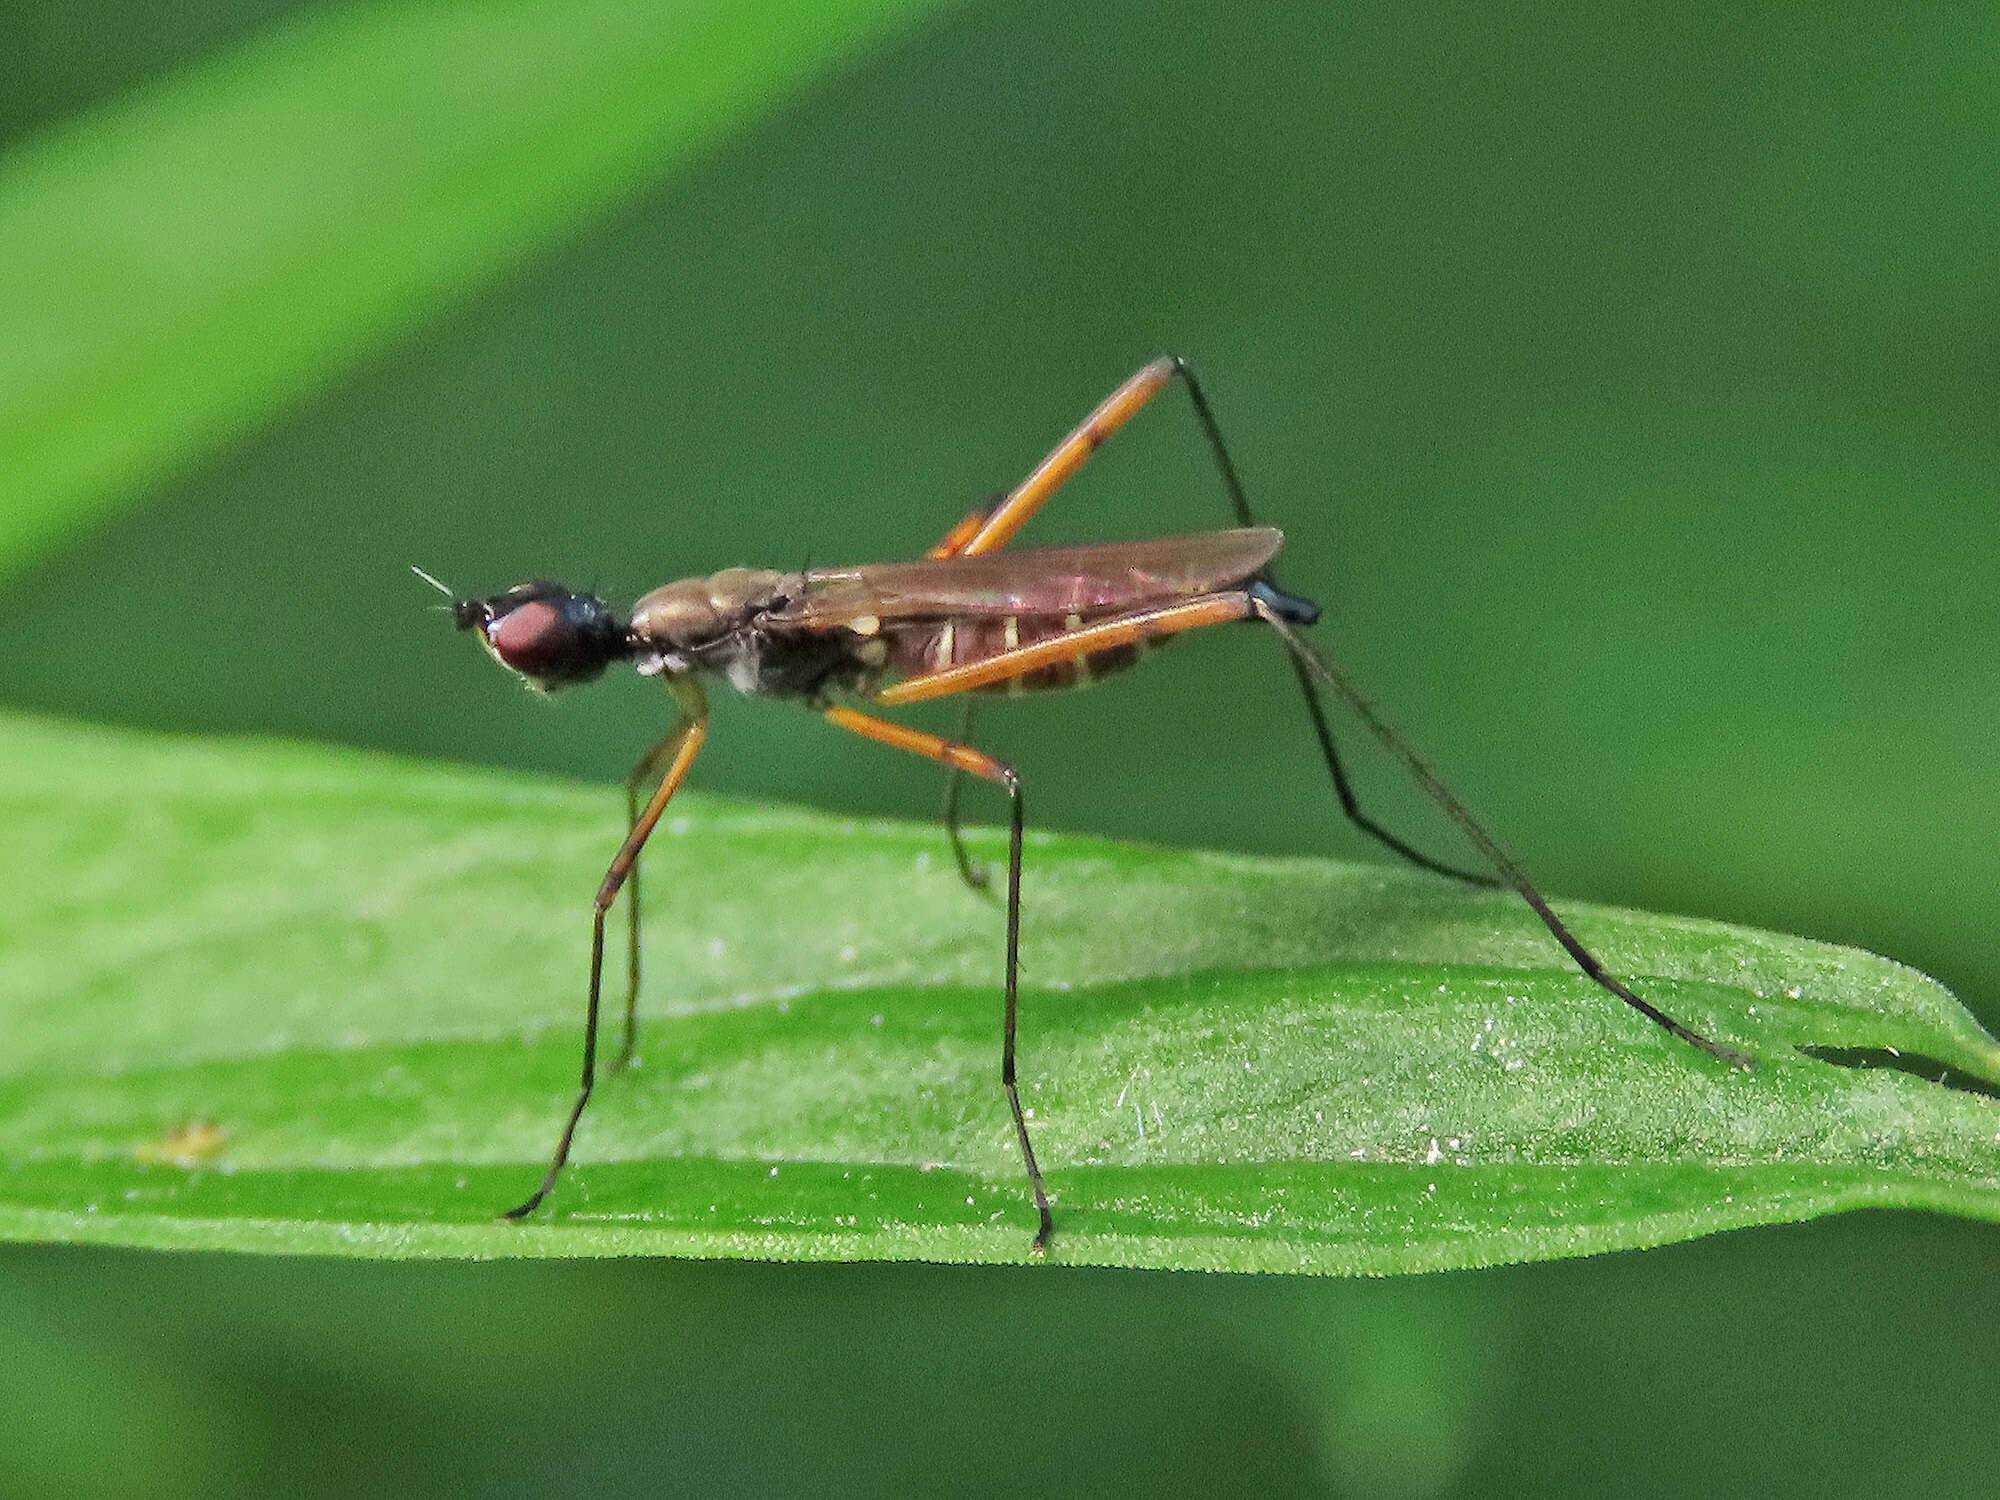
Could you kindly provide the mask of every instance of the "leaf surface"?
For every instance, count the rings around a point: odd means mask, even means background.
[[[17,873],[0,924],[0,1236],[176,1247],[406,1256],[670,1255],[1012,1261],[1028,1258],[1033,1219],[997,1077],[1001,914],[959,883],[937,829],[686,797],[672,808],[646,860],[647,972],[639,1066],[601,1085],[552,1208],[522,1226],[495,1219],[538,1178],[577,1076],[589,896],[622,829],[614,790],[286,743],[173,739],[12,717],[0,722],[0,866]],[[2000,1102],[1979,1091],[2000,1074],[2000,1049],[1944,989],[1909,969],[1864,952],[1706,922],[1561,903],[1585,940],[1657,1003],[1761,1060],[1747,1075],[1679,1044],[1581,978],[1517,901],[1389,868],[1170,851],[1036,833],[1027,852],[1022,1082],[1058,1211],[1053,1260],[1169,1267],[1383,1274],[1591,1253],[1864,1206],[1922,1207],[2000,1219]]]

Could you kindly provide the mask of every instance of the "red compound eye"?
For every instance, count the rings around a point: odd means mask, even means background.
[[[560,610],[550,603],[537,600],[524,603],[494,620],[488,628],[488,638],[496,655],[506,667],[526,675],[539,676],[558,671],[574,652],[577,635]]]
[[[550,689],[591,680],[625,652],[625,629],[595,596],[573,593],[553,583],[537,581],[466,606],[466,624],[478,624],[494,656],[506,667],[529,678],[538,687]]]

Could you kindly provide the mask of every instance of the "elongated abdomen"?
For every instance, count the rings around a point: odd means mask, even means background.
[[[1007,652],[1070,634],[1085,626],[1115,616],[1111,614],[1051,616],[1034,614],[969,616],[947,621],[902,620],[884,627],[885,667],[898,675],[909,677],[987,661]],[[1146,654],[1148,642],[1140,640],[1069,657],[973,691],[1009,695],[1085,687],[1136,664]]]

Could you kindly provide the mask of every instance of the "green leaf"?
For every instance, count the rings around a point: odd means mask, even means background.
[[[639,1066],[600,1087],[551,1210],[522,1226],[494,1219],[535,1183],[575,1084],[589,895],[622,828],[614,790],[281,743],[178,740],[16,718],[0,721],[0,864],[16,873],[0,938],[0,1235],[160,1246],[420,1256],[669,1255],[1011,1261],[1028,1257],[1033,1220],[997,1078],[1001,915],[959,883],[938,830],[689,796],[674,805],[647,858],[648,976]],[[1897,1068],[1838,1066],[1799,1048],[1839,1049],[1848,1062],[1899,1052],[1960,1083],[2000,1077],[2000,1049],[1940,986],[1867,953],[1705,922],[1564,904],[1581,935],[1657,1003],[1761,1059],[1747,1075],[1679,1044],[1581,978],[1516,901],[1388,868],[1167,851],[1033,833],[1024,888],[1023,1076],[1057,1210],[1056,1261],[1378,1274],[1582,1254],[1864,1206],[1916,1206],[2000,1219],[2000,1101]]]
[[[0,162],[0,547],[0,575],[19,569],[68,529],[270,417],[441,309],[481,291],[612,205],[628,200],[797,89],[805,79],[934,8],[932,0],[804,0],[744,6],[703,0],[460,0],[432,5],[352,4],[309,10],[244,46],[23,144]]]

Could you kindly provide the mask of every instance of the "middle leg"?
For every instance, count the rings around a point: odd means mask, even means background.
[[[942,817],[958,871],[965,884],[974,891],[984,892],[990,888],[990,874],[985,864],[972,859],[964,843],[959,813],[960,798],[966,773],[955,765],[948,769]],[[974,718],[974,701],[968,698],[964,703],[954,740],[960,744],[969,746]]]
[[[841,706],[831,706],[821,710],[830,723],[886,745],[918,754],[956,770],[975,775],[1004,787],[1011,802],[1005,959],[1002,1080],[1040,1223],[1032,1246],[1038,1253],[1046,1250],[1053,1232],[1053,1221],[1045,1184],[1035,1156],[1017,1083],[1018,957],[1020,922],[1020,892],[1024,825],[1021,780],[1014,768],[972,747]]]

